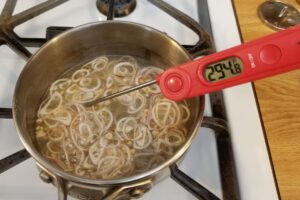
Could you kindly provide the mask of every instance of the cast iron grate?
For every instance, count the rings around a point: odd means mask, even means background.
[[[13,50],[21,56],[27,59],[32,55],[25,46],[32,47],[38,47],[47,41],[43,38],[24,38],[20,37],[14,32],[14,28],[19,25],[45,12],[69,0],[49,0],[17,14],[13,15],[14,10],[17,2],[17,0],[7,0],[3,9],[0,16],[0,45],[6,44]]]

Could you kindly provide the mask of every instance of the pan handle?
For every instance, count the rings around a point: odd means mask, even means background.
[[[112,192],[105,196],[102,200],[113,200],[115,199],[126,190],[130,190],[128,192],[129,197],[134,199],[142,197],[144,194],[145,193],[151,189],[152,185],[152,179],[145,179],[147,180],[137,182],[135,183],[128,184],[118,187],[112,191]]]
[[[139,198],[141,197],[147,192],[151,189],[153,180],[151,179],[153,178],[149,178],[142,181],[130,183],[125,185],[113,187],[109,191],[105,196],[99,197],[103,200],[113,200],[120,196],[125,194],[127,198]],[[58,192],[58,200],[67,200],[70,189],[74,186],[78,187],[79,188],[85,188],[93,190],[101,190],[98,186],[92,185],[86,185],[79,183],[71,183],[64,179],[60,177],[54,176],[55,182]],[[44,171],[41,171],[40,175],[43,180],[49,183],[53,181],[47,177],[51,177]],[[81,199],[87,200],[91,198],[84,196],[80,196]],[[46,179],[41,176],[41,174],[45,175],[46,173]]]
[[[56,179],[56,185],[58,192],[58,200],[67,200],[68,196],[68,189],[69,191],[67,184],[67,182],[63,179],[58,177],[54,178]]]

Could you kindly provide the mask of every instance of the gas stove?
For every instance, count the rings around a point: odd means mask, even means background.
[[[47,1],[29,0],[25,1],[7,0],[12,6],[16,3],[13,14],[15,18],[10,22],[15,28],[13,33],[8,25],[0,35],[0,44],[5,43],[9,44],[0,46],[0,139],[0,168],[2,172],[0,176],[0,200],[24,200],[57,199],[57,191],[54,186],[42,182],[35,164],[32,158],[26,160],[27,154],[19,140],[17,133],[10,115],[10,109],[2,108],[11,108],[14,88],[17,79],[28,57],[50,38],[66,29],[95,21],[112,20],[125,20],[150,26],[164,32],[185,46],[195,56],[200,56],[225,49],[241,43],[232,1],[222,0],[168,0],[164,1],[201,24],[212,37],[214,44],[207,42],[207,51],[199,51],[195,46],[199,39],[196,33],[185,25],[187,17],[183,14],[179,17],[179,21],[172,17],[173,9],[171,11],[156,0],[139,0],[133,5],[124,8],[123,12],[114,11],[116,15],[128,15],[115,19],[109,6],[105,10],[102,6],[113,1],[103,1],[55,0]],[[206,96],[205,118],[197,136],[182,162],[172,169],[171,178],[166,179],[147,192],[141,199],[231,199],[257,199],[278,199],[279,197],[266,142],[253,89],[251,84],[245,84]],[[31,8],[42,14],[37,16],[31,15],[24,11]],[[18,151],[20,151],[17,157],[7,157]],[[5,5],[6,1],[2,0],[0,4],[1,10]],[[6,20],[0,20],[0,26],[9,21],[5,18]],[[186,23],[193,29],[193,20]],[[4,12],[2,14],[8,16],[10,12]],[[123,8],[119,4],[115,7]],[[109,13],[107,16],[101,13]]]

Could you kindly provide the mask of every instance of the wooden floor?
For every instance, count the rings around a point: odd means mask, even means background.
[[[282,200],[296,200],[300,199],[300,70],[295,71],[255,82],[255,86],[264,124],[273,162]],[[254,39],[275,32],[264,25],[257,16],[257,9],[258,5],[265,1],[262,0],[234,0],[242,35],[244,41],[249,41]],[[285,2],[295,5],[300,12],[300,7],[296,2],[296,0],[286,0]]]

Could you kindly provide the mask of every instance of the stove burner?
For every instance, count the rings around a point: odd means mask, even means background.
[[[136,0],[97,0],[97,7],[100,12],[105,15],[108,15],[110,6],[110,3],[113,2],[114,6],[114,17],[123,17],[128,15],[135,9],[136,5]]]
[[[32,47],[38,47],[45,43],[45,39],[37,38],[21,38],[14,32],[14,28],[19,25],[45,12],[69,0],[49,0],[17,14],[13,15],[13,12],[17,2],[17,0],[7,0],[3,9],[0,16],[0,45],[6,44],[12,49],[19,54],[27,59],[32,55],[24,46],[25,45]]]

